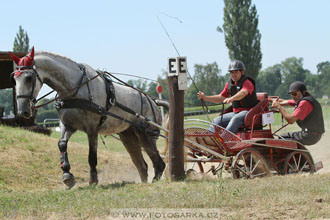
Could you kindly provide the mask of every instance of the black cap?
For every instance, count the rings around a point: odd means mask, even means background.
[[[305,84],[302,82],[300,81],[296,81],[292,83],[289,88],[289,93],[287,94],[293,93],[291,92],[301,91],[302,93],[307,90]]]
[[[228,71],[230,72],[236,70],[245,70],[245,66],[243,62],[239,60],[232,60],[230,64],[229,63]]]

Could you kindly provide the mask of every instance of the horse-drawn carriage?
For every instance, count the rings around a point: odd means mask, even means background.
[[[245,117],[244,125],[234,134],[224,128],[203,120],[191,119],[186,121],[185,126],[185,145],[187,149],[186,162],[191,165],[187,172],[196,172],[195,166],[197,163],[198,169],[201,173],[210,173],[217,174],[224,170],[229,171],[233,178],[252,178],[266,176],[273,174],[312,173],[323,167],[321,162],[314,164],[312,156],[306,147],[297,141],[291,140],[283,140],[280,136],[275,134],[285,125],[273,133],[271,125],[266,123],[268,117],[272,117],[276,111],[269,108],[270,102],[270,97],[265,93],[258,93],[257,96],[259,101],[257,105],[249,111]],[[273,137],[278,136],[278,140]],[[206,171],[205,167],[208,167]]]
[[[142,147],[151,159],[155,171],[154,180],[160,179],[165,168],[165,164],[160,156],[156,146],[156,141],[160,129],[168,131],[161,126],[161,115],[156,106],[168,106],[160,100],[153,100],[147,95],[126,85],[118,83],[112,83],[109,73],[102,71],[96,71],[86,64],[79,64],[65,57],[47,52],[38,52],[34,58],[34,49],[23,58],[10,54],[17,65],[16,69],[11,75],[11,81],[15,84],[17,111],[21,117],[30,118],[34,110],[41,106],[35,106],[37,96],[44,83],[57,91],[57,95],[52,101],[56,101],[56,106],[61,122],[61,135],[58,145],[60,153],[61,168],[63,172],[62,179],[65,185],[69,188],[73,187],[76,180],[70,171],[71,167],[67,151],[68,142],[73,133],[80,129],[87,133],[89,145],[90,184],[98,184],[97,159],[98,134],[110,135],[114,133],[118,133],[123,144],[129,153],[139,173],[142,182],[148,182],[147,164],[144,159],[141,151]],[[269,110],[269,100],[266,93],[258,94],[259,103],[246,114],[245,124],[235,135],[223,128],[204,121],[195,121],[195,124],[185,128],[185,136],[184,140],[188,150],[187,161],[198,165],[200,171],[205,173],[203,164],[208,162],[220,164],[217,168],[212,166],[209,170],[216,174],[223,167],[230,171],[234,178],[250,178],[269,175],[273,172],[281,174],[304,172],[313,173],[321,167],[321,162],[315,165],[309,151],[300,143],[288,140],[274,139],[275,132],[271,132],[271,124],[268,129],[262,123],[262,116],[274,112]],[[210,124],[216,132],[210,132],[209,128]]]

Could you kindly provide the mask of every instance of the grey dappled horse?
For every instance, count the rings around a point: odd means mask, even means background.
[[[107,107],[107,96],[105,83],[102,77],[98,77],[96,71],[86,64],[78,64],[68,58],[46,52],[39,52],[34,55],[34,48],[28,55],[22,58],[18,58],[11,54],[13,59],[18,66],[12,76],[15,83],[17,102],[17,111],[19,115],[28,118],[32,116],[32,112],[34,108],[35,100],[43,84],[46,84],[56,91],[61,100],[71,99],[72,100],[76,99],[94,103],[98,106]],[[156,146],[156,140],[158,136],[149,135],[131,124],[119,119],[109,116],[104,118],[99,114],[80,108],[68,108],[59,108],[58,112],[60,120],[61,135],[58,144],[61,155],[60,157],[63,174],[62,178],[64,183],[70,188],[75,184],[74,176],[70,173],[70,165],[67,152],[67,144],[72,134],[78,130],[84,131],[88,137],[89,146],[90,184],[98,183],[97,167],[97,156],[98,134],[110,135],[115,133],[119,134],[121,140],[130,155],[132,160],[138,171],[142,182],[147,182],[147,164],[144,159],[141,150],[142,146],[152,161],[155,172],[154,180],[160,179],[165,168],[165,164],[160,156]],[[161,125],[161,115],[156,103],[134,89],[117,83],[113,83],[113,87],[115,91],[115,97],[118,102],[148,119]],[[140,119],[113,104],[109,111],[125,119],[138,124]],[[92,78],[88,83],[82,84]],[[158,129],[152,128],[153,131],[157,131]]]

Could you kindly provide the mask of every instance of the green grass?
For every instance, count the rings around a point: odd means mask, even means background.
[[[224,219],[315,219],[330,218],[330,174],[280,176],[251,180],[234,180],[229,178],[188,180],[181,182],[170,182],[165,178],[159,182],[151,184],[141,184],[116,180],[109,178],[119,173],[129,176],[136,171],[131,162],[126,151],[120,142],[110,137],[106,138],[107,148],[100,141],[98,153],[98,169],[102,177],[110,177],[101,179],[100,184],[96,187],[87,187],[89,178],[88,151],[86,135],[79,131],[73,136],[68,149],[72,169],[78,184],[71,190],[65,190],[61,181],[61,171],[59,163],[59,152],[57,147],[58,135],[54,133],[51,137],[33,133],[19,128],[0,126],[0,219],[109,219],[112,210],[123,208],[140,208],[151,210],[161,208],[173,208],[179,211],[183,208],[190,208],[194,210],[198,208],[216,208]],[[159,147],[164,143],[159,142]]]
[[[260,218],[283,219],[306,219],[330,217],[330,194],[329,175],[314,175],[309,177],[304,176],[274,177],[252,180],[242,180],[222,179],[203,181],[191,181],[170,183],[166,181],[162,181],[152,184],[133,184],[124,182],[101,185],[96,187],[80,187],[69,191],[53,190],[38,192],[0,190],[0,218],[9,217],[44,219],[54,216],[58,219],[86,219],[105,218],[110,215],[110,210],[121,208],[146,208],[150,210],[158,208],[174,208],[178,210],[185,208],[215,208],[226,217],[236,219],[244,219],[248,216],[254,219]]]

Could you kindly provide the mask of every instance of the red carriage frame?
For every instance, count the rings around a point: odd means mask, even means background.
[[[273,174],[313,173],[322,168],[322,162],[314,163],[312,156],[306,147],[297,141],[291,140],[285,140],[275,134],[280,130],[286,126],[282,122],[282,127],[273,133],[271,124],[265,125],[262,124],[262,114],[275,113],[278,111],[270,110],[269,105],[272,97],[268,97],[267,93],[258,93],[257,96],[259,101],[257,105],[249,111],[245,117],[244,125],[234,134],[224,128],[206,121],[195,119],[185,120],[185,145],[187,149],[187,156],[186,161],[192,163],[197,163],[200,172],[205,173],[211,172],[215,174],[221,173],[224,169],[230,172],[233,178],[252,178],[266,176]],[[218,167],[212,166],[205,172],[203,165],[206,163],[217,163]],[[209,126],[213,126],[215,133],[209,130]],[[280,139],[274,139],[276,135]],[[193,172],[191,168],[188,172]]]

